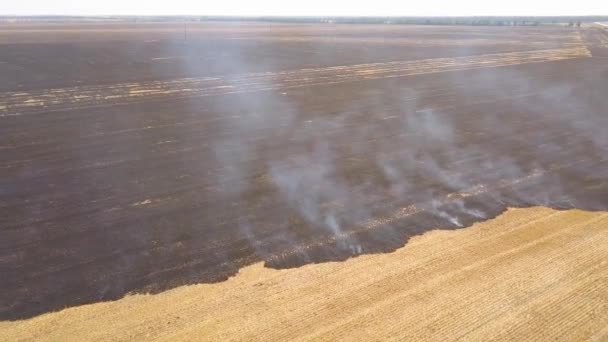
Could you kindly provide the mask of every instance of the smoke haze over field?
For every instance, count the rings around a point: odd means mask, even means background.
[[[158,292],[186,284],[223,281],[243,267],[262,260],[268,267],[289,268],[311,263],[342,260],[365,253],[389,252],[403,246],[412,237],[433,229],[459,229],[495,216],[510,207],[541,205],[557,208],[608,209],[608,98],[605,91],[608,79],[608,34],[600,29],[556,27],[431,27],[388,25],[324,25],[195,23],[185,38],[182,24],[87,24],[81,32],[75,24],[49,24],[50,31],[20,23],[0,39],[0,73],[11,76],[0,79],[0,262],[3,276],[0,280],[0,319],[20,319],[71,306],[119,298],[129,293]]]

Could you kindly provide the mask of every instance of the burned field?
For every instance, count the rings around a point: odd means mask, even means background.
[[[0,319],[23,319],[68,307],[117,299],[129,293],[156,293],[187,284],[222,282],[243,267],[262,261],[268,267],[282,269],[399,249],[411,238],[432,229],[458,229],[496,216],[510,207],[546,206],[558,209],[608,210],[608,62],[608,33],[603,29],[435,27],[368,25],[202,24],[151,24],[7,25],[0,33],[0,265]]]

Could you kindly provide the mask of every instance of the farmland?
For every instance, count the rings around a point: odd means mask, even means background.
[[[0,32],[0,260],[0,319],[0,336],[12,338],[62,317],[78,325],[106,307],[126,315],[122,305],[155,305],[166,300],[202,301],[200,306],[175,310],[218,311],[217,299],[201,293],[231,293],[230,304],[250,295],[253,303],[267,303],[276,310],[290,310],[270,293],[286,286],[294,310],[303,306],[310,291],[315,299],[312,309],[341,300],[332,296],[332,286],[376,280],[384,293],[404,294],[419,279],[436,279],[448,269],[416,269],[435,252],[467,269],[472,261],[457,246],[476,248],[478,260],[489,260],[469,280],[433,282],[403,302],[405,306],[419,305],[419,313],[430,320],[440,319],[432,309],[461,286],[481,295],[492,284],[521,284],[540,273],[544,277],[526,290],[514,286],[480,298],[489,301],[515,295],[521,310],[492,324],[508,324],[530,310],[559,314],[577,306],[578,312],[594,314],[588,338],[606,323],[606,293],[595,289],[606,283],[606,273],[595,269],[606,262],[608,228],[604,212],[608,207],[608,31],[599,27],[478,27],[248,23],[4,23]],[[339,337],[337,327],[364,326],[369,315],[386,321],[394,310],[369,285],[362,286],[370,303],[344,295],[363,306],[379,300],[376,312],[352,308],[352,317],[338,317],[332,310],[319,312],[337,320],[311,330],[328,339]],[[497,237],[518,230],[504,245],[473,235],[484,227]],[[235,304],[242,311],[220,311],[225,323],[249,309]],[[266,338],[302,337],[298,327]],[[549,282],[568,272],[574,277],[562,286]],[[207,336],[222,339],[221,332],[234,329],[217,325]],[[501,304],[488,304],[488,313],[502,314]],[[411,280],[397,281],[395,277],[423,271]],[[499,253],[518,255],[513,265]],[[461,252],[441,254],[443,244]],[[563,302],[556,312],[542,305]],[[185,326],[173,336],[188,339]],[[573,288],[589,291],[588,302]],[[270,280],[256,289],[254,279]],[[344,302],[333,307],[351,313]],[[302,278],[304,289],[290,285]],[[466,328],[453,325],[444,334]],[[547,262],[560,259],[563,269]],[[312,316],[298,323],[315,324]],[[461,306],[472,298],[458,297]]]
[[[561,211],[535,207],[524,209],[511,209],[497,218],[458,231],[431,231],[414,238],[404,247],[393,253],[361,256],[339,263],[326,263],[285,270],[271,270],[259,263],[243,268],[238,275],[221,283],[184,286],[156,295],[132,295],[118,301],[71,308],[58,313],[42,315],[28,321],[0,323],[0,336],[5,340],[27,339],[148,340],[325,340],[415,339],[420,340],[523,340],[533,337],[544,340],[602,340],[606,338],[608,321],[606,250],[608,215],[577,210]]]

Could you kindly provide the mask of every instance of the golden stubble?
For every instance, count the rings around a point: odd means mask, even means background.
[[[21,321],[0,323],[0,340],[54,340],[58,341],[107,340],[341,340],[544,340],[555,339],[572,340],[603,339],[608,335],[608,213],[576,210],[560,211],[539,207],[523,209],[511,209],[494,219],[455,231],[434,230],[412,239],[402,248],[392,253],[359,256],[346,261],[307,265],[299,268],[282,270],[269,269],[260,263],[244,268],[235,276],[221,283],[184,286],[155,295],[130,295],[117,301],[75,307]]]

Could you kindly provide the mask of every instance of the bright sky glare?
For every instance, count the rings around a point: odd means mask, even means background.
[[[246,16],[415,16],[521,15],[608,15],[608,0],[553,1],[515,0],[457,0],[453,1],[421,0],[414,1],[394,0],[357,1],[353,0],[310,0],[302,1],[264,0],[127,0],[6,0],[0,8],[0,14],[7,15],[223,15]]]

